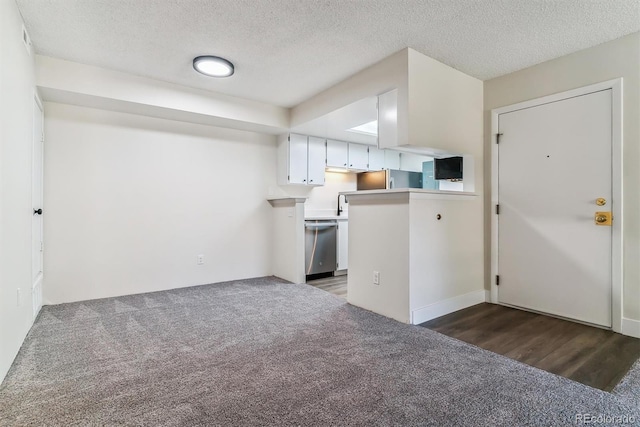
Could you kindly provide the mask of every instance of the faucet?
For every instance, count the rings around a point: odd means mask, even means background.
[[[343,210],[340,203],[340,198],[341,194],[338,194],[337,201],[337,216],[341,216],[340,215],[343,211]],[[345,204],[346,202],[346,195],[345,197]]]

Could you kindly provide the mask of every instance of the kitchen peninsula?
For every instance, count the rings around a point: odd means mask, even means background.
[[[391,189],[345,193],[349,203],[349,257],[348,302],[405,323],[418,324],[439,316],[485,301],[483,269],[482,200],[477,194],[468,192],[454,192],[414,189]]]

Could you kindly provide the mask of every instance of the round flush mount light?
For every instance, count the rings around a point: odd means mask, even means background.
[[[202,74],[213,77],[228,77],[234,74],[234,65],[229,61],[223,58],[215,56],[205,55],[207,56],[199,56],[193,59],[193,66],[195,70]]]

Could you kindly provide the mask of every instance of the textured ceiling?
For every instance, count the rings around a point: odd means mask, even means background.
[[[485,80],[635,32],[640,30],[640,0],[16,0],[36,49],[37,53],[126,72],[287,107],[293,106],[368,66],[408,46],[472,76]],[[236,74],[231,78],[215,80],[198,74],[190,67],[193,56],[212,54],[225,57],[236,65]]]

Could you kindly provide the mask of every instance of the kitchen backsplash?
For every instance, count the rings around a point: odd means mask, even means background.
[[[356,173],[326,172],[325,179],[325,185],[320,187],[315,187],[309,192],[308,199],[305,204],[305,217],[324,216],[333,216],[337,214],[338,193],[343,192],[356,191]],[[348,212],[348,204],[344,203],[344,196],[341,199],[341,206],[343,209],[341,216],[347,216]]]

